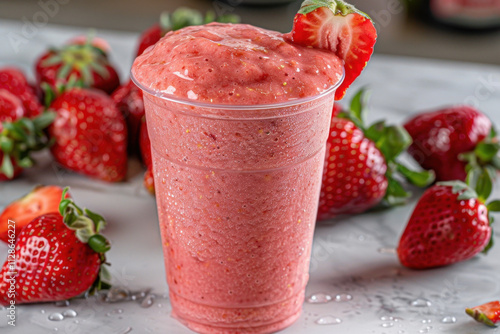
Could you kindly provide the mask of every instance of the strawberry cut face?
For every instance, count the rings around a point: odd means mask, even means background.
[[[335,100],[341,100],[345,94],[346,90],[361,73],[372,55],[377,36],[373,23],[367,15],[359,11],[355,7],[340,0],[306,0],[295,17],[292,32],[287,36],[293,43],[331,51],[337,56],[344,61],[345,75],[344,81],[337,90]]]

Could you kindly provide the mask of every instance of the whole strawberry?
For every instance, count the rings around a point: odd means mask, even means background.
[[[294,19],[293,29],[287,36],[293,43],[326,50],[332,52],[344,61],[345,76],[341,85],[336,90],[335,99],[339,100],[344,97],[346,90],[361,73],[372,55],[377,36],[373,21],[364,13],[358,10],[352,5],[340,0],[305,0]]]
[[[125,178],[127,170],[127,128],[123,116],[116,107],[114,102],[109,96],[98,90],[79,88],[71,88],[62,94],[53,101],[50,107],[57,115],[53,123],[49,128],[49,133],[54,142],[51,151],[56,161],[64,167],[77,172],[109,182],[118,182]]]
[[[150,193],[154,195],[155,193],[152,158],[151,147],[150,141],[148,133],[146,120],[144,117],[142,120],[140,132],[140,147],[141,155],[143,162],[147,169],[145,173],[143,182],[144,186]]]
[[[61,86],[65,86],[72,76],[82,81],[84,87],[100,89],[110,95],[120,84],[118,75],[116,71],[109,61],[106,53],[99,47],[94,45],[91,38],[87,38],[87,43],[82,44],[80,40],[77,40],[73,43],[65,45],[58,49],[51,49],[44,53],[37,61],[35,67],[35,71],[39,87],[44,91],[48,89],[47,85],[53,90],[58,91]]]
[[[413,143],[407,150],[424,169],[435,170],[437,181],[456,180],[465,181],[468,169],[490,165],[500,168],[500,160],[497,155],[499,148],[495,135],[492,131],[492,123],[485,115],[475,108],[467,106],[458,106],[420,114],[408,121],[404,126],[413,139]]]
[[[138,49],[136,55],[139,56],[149,47],[153,45],[161,39],[167,32],[180,29],[192,25],[199,25],[212,22],[239,23],[239,17],[235,15],[229,14],[218,16],[216,16],[214,12],[210,11],[206,13],[205,18],[199,11],[184,7],[180,7],[171,13],[167,12],[163,12],[160,16],[159,23],[156,23],[141,34],[139,41]]]
[[[428,172],[414,172],[395,160],[407,147],[412,140],[402,127],[394,126],[386,126],[382,120],[367,128],[363,124],[366,100],[366,92],[362,89],[353,99],[349,110],[341,113],[336,117],[332,118],[330,133],[327,143],[327,150],[318,211],[318,219],[322,220],[331,218],[341,214],[353,214],[363,212],[379,204],[384,200],[387,205],[403,204],[410,195],[394,177],[397,172],[413,184],[423,187],[433,182],[433,174]]]
[[[488,303],[475,307],[466,309],[466,314],[470,316],[476,320],[476,321],[484,324],[491,327],[496,327],[499,322],[500,324],[500,301],[495,301]]]
[[[139,132],[141,125],[141,121],[145,114],[142,90],[140,90],[130,79],[127,84],[120,86],[111,96],[115,102],[117,107],[125,117],[127,123],[128,133],[128,144],[129,152],[137,153],[137,149],[139,140]]]
[[[78,296],[88,291],[92,292],[106,284],[106,271],[103,266],[105,262],[105,254],[110,248],[109,242],[99,233],[105,223],[102,217],[86,209],[80,209],[71,199],[64,199],[65,192],[58,211],[42,215],[36,218],[25,227],[18,236],[18,240],[15,246],[15,260],[5,262],[0,273],[0,304],[8,306],[12,300],[17,304],[66,300]],[[10,289],[12,284],[16,285],[14,289]]]
[[[485,172],[481,174],[476,191],[461,181],[450,181],[438,183],[423,194],[416,207],[400,240],[397,251],[401,264],[407,267],[417,269],[423,269],[444,266],[469,259],[481,252],[487,251],[492,245],[491,241],[492,231],[490,224],[493,220],[488,212],[500,210],[500,201],[494,201],[485,206],[485,202],[492,190],[492,185],[489,173]]]
[[[11,233],[14,232],[14,236],[17,237],[23,228],[35,218],[47,213],[57,212],[59,207],[63,191],[63,189],[57,186],[51,185],[53,186],[36,186],[31,192],[19,199],[14,201],[7,206],[0,215],[0,241],[8,242],[12,237]],[[15,222],[15,228],[13,231],[10,227],[9,220]],[[70,198],[69,193],[66,193],[66,198]]]
[[[24,75],[19,69],[11,67],[0,68],[0,88],[8,91],[18,98],[22,103],[24,107],[25,113],[23,116],[30,118],[40,115],[43,110],[43,108],[38,99],[38,98]]]
[[[48,138],[43,130],[53,121],[55,115],[51,113],[44,113],[31,119],[27,117],[27,112],[21,100],[7,89],[0,88],[0,181],[13,179],[19,175],[23,168],[31,167],[34,163],[30,154],[35,151],[45,148],[48,144]]]

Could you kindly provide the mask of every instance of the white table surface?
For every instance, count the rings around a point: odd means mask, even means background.
[[[297,322],[282,332],[286,334],[309,333],[376,333],[450,333],[465,334],[498,332],[474,322],[463,313],[465,308],[500,298],[500,246],[495,247],[487,257],[479,256],[469,261],[445,268],[426,271],[411,271],[400,266],[395,255],[381,250],[395,248],[415,203],[415,198],[410,205],[382,212],[359,215],[319,224],[315,235],[311,265],[311,275],[307,293],[349,294],[353,297],[350,301],[319,304],[304,303],[304,313]],[[80,204],[103,214],[109,222],[106,234],[113,243],[109,256],[116,285],[135,291],[151,288],[156,297],[152,307],[144,308],[134,301],[110,304],[89,300],[75,300],[68,306],[57,306],[52,303],[17,307],[17,327],[7,326],[4,310],[0,311],[0,333],[114,333],[192,333],[171,317],[154,199],[142,188],[142,170],[137,161],[131,161],[130,176],[126,183],[110,185],[57,169],[46,154],[39,154],[37,167],[27,171],[21,179],[7,183],[0,183],[0,209],[39,183],[69,186],[74,197]],[[368,83],[373,89],[370,120],[387,118],[392,122],[400,122],[416,111],[444,105],[466,102],[474,103],[500,125],[500,67],[483,65],[379,56],[375,56],[350,93]],[[49,45],[57,45],[77,34],[86,33],[83,29],[52,26],[40,27],[36,33],[29,36],[16,53],[9,43],[9,33],[22,33],[20,22],[0,21],[0,66],[14,64],[30,72],[34,59]],[[113,58],[124,78],[131,64],[136,35],[99,30],[98,35],[108,39],[113,49]],[[60,321],[49,321],[49,314],[70,310],[76,311],[78,316]],[[339,324],[320,325],[315,322],[325,316],[342,320]],[[425,307],[411,306],[413,302],[422,299],[429,301]],[[7,248],[2,242],[0,246],[1,261],[6,256]],[[444,317],[456,317],[456,323],[442,323]],[[498,232],[494,235],[498,242],[500,236]],[[497,188],[495,195],[500,196]]]

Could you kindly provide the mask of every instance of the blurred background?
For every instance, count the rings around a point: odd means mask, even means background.
[[[500,65],[500,0],[350,0],[359,8],[369,14],[376,23],[379,34],[379,40],[376,46],[376,53],[383,54],[402,55],[476,62]],[[135,32],[141,32],[157,21],[162,10],[172,11],[182,5],[203,11],[212,10],[219,14],[238,14],[241,18],[242,22],[284,32],[290,31],[293,17],[303,1],[271,0],[107,0],[0,0],[0,19],[25,20],[33,21],[34,17],[45,6],[50,13],[51,5],[58,4],[57,13],[50,17],[49,23]]]

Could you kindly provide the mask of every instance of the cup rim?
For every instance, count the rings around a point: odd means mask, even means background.
[[[336,91],[345,79],[345,69],[342,65],[342,75],[336,83],[317,95],[310,96],[277,103],[255,104],[219,104],[204,102],[197,102],[193,100],[178,97],[151,89],[141,84],[135,77],[132,70],[130,72],[130,77],[134,84],[144,92],[148,93],[148,94],[166,101],[202,108],[229,110],[256,110],[267,109],[284,108],[306,103],[320,99]]]

